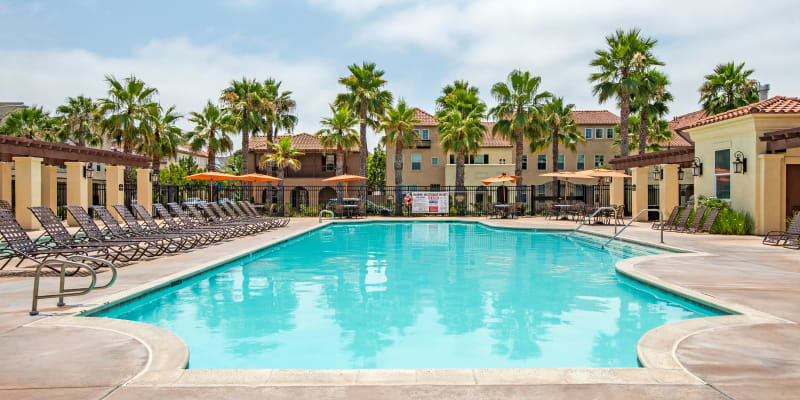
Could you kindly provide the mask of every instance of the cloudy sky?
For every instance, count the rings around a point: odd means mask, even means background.
[[[175,104],[181,113],[198,110],[208,98],[214,100],[229,81],[244,76],[261,80],[272,76],[293,92],[298,104],[299,125],[295,132],[316,132],[320,117],[328,113],[327,105],[341,89],[336,79],[347,74],[346,65],[365,60],[375,61],[386,73],[389,91],[428,111],[443,85],[456,79],[466,79],[480,88],[484,100],[491,105],[490,86],[516,67],[542,76],[542,87],[574,103],[578,109],[615,109],[613,104],[598,104],[587,81],[593,51],[604,46],[604,36],[619,28],[638,27],[659,41],[654,53],[666,63],[665,70],[672,80],[673,116],[697,110],[697,87],[717,63],[736,60],[756,70],[755,79],[772,85],[771,95],[800,96],[800,14],[794,1],[750,1],[633,1],[405,0],[173,0],[104,1],[100,0],[0,0],[0,101],[21,101],[54,110],[66,97],[83,94],[98,98],[105,94],[104,74],[124,77],[133,74],[159,89],[159,101],[165,105]]]

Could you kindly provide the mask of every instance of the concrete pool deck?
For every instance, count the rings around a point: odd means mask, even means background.
[[[291,398],[316,396],[335,398],[421,397],[448,398],[699,398],[797,398],[800,391],[800,306],[800,251],[761,245],[760,238],[666,233],[665,244],[697,253],[637,258],[623,261],[617,266],[622,274],[743,313],[736,315],[681,321],[651,330],[639,342],[638,351],[645,368],[489,369],[435,370],[183,370],[189,352],[179,337],[158,328],[126,321],[71,317],[73,313],[141,292],[144,287],[164,283],[190,272],[318,227],[317,218],[295,218],[288,227],[173,256],[144,261],[121,268],[117,282],[111,289],[95,291],[84,297],[67,298],[68,307],[56,308],[53,300],[41,301],[39,317],[29,317],[31,278],[0,278],[0,398],[102,398],[115,399],[165,397],[172,398]],[[504,227],[573,229],[574,222],[526,218],[511,220],[461,218]],[[649,224],[636,224],[624,232],[622,238],[657,244],[658,233],[649,229]],[[587,226],[581,229],[606,236],[614,232],[610,226]],[[54,288],[56,279],[44,279],[43,290]],[[69,283],[76,285],[84,278],[76,278]]]

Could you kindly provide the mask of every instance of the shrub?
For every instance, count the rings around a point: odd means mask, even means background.
[[[727,208],[723,208],[720,212],[714,224],[711,229],[711,233],[730,235],[745,235],[753,231],[754,225],[753,220],[749,214]]]

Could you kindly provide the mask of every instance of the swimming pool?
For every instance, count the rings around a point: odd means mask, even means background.
[[[432,222],[371,222],[348,224],[332,224],[245,257],[177,284],[100,312],[100,316],[144,322],[170,330],[180,336],[190,347],[190,368],[297,368],[301,369],[432,368],[636,367],[636,342],[648,330],[673,321],[715,315],[719,313],[619,276],[613,266],[621,258],[660,253],[665,251],[618,241],[609,250],[600,250],[598,240],[588,235],[566,236],[564,232],[499,229],[476,223]]]

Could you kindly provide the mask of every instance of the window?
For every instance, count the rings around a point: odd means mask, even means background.
[[[420,134],[421,140],[426,141],[430,140],[429,137],[429,130],[427,129],[422,129],[421,131],[420,129]]]
[[[615,132],[614,128],[607,128],[607,139],[613,139],[614,137]]]
[[[715,163],[714,173],[715,181],[715,196],[719,199],[723,199],[727,200],[730,199],[731,188],[730,153],[730,149],[726,149],[724,150],[719,150],[715,151],[714,163]]]
[[[99,164],[96,165],[96,170],[99,171],[101,171],[101,165]]]
[[[528,156],[526,155],[522,155],[522,170],[527,170],[528,160]]]
[[[563,154],[559,154],[558,159],[558,168],[561,172],[562,171],[565,169],[565,158]]]
[[[595,138],[598,139],[603,139],[604,137],[604,129],[602,128],[596,128],[595,131]]]
[[[437,157],[432,157],[431,160],[431,165],[434,166],[438,166],[439,160]]]
[[[585,155],[581,154],[578,154],[576,157],[576,169],[579,170],[584,170],[585,168]]]
[[[480,155],[474,156],[473,162],[471,163],[478,164],[488,164],[488,154],[482,154],[484,155]]]
[[[591,139],[592,137],[592,132],[593,132],[592,128],[585,128],[585,136],[587,139]]]
[[[450,155],[449,156],[449,164],[456,164],[455,157],[455,156],[456,155],[452,154]]]
[[[600,154],[596,154],[594,157],[594,167],[597,168],[601,167],[604,163],[604,155]]]
[[[537,169],[540,170],[546,170],[547,157],[546,154],[540,154],[538,155],[537,156]]]
[[[546,194],[546,185],[542,184],[538,185],[537,186],[537,190],[538,196],[545,196]]]
[[[411,169],[414,170],[421,170],[421,166],[422,162],[421,154],[412,154],[412,160]]]
[[[325,158],[325,171],[334,171],[335,169],[335,155],[326,155]]]

